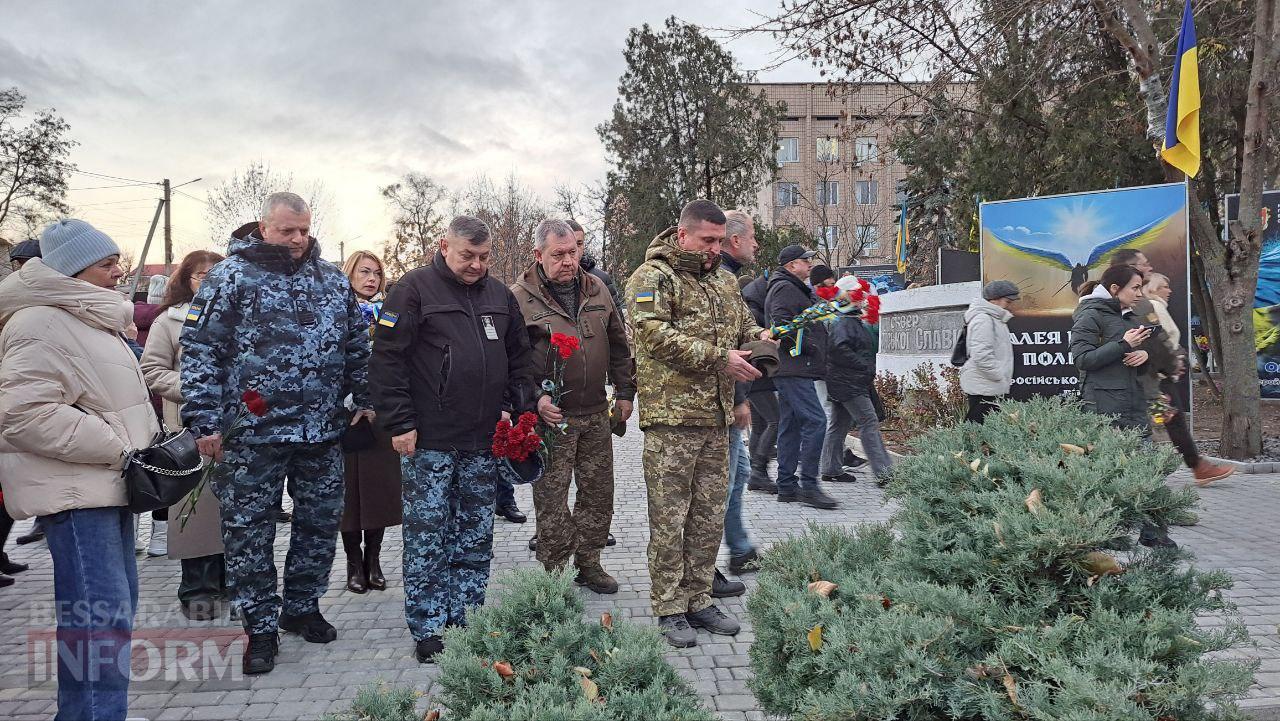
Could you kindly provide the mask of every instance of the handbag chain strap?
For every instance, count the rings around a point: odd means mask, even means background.
[[[171,470],[153,466],[142,461],[134,454],[130,454],[129,462],[147,471],[161,475],[174,477],[188,475],[194,473],[204,467],[204,461],[202,457],[193,468],[185,470]]]

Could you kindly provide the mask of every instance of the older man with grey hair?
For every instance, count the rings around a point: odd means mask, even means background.
[[[310,234],[311,213],[304,200],[292,193],[273,193],[265,201],[260,219],[233,232],[228,258],[210,271],[188,309],[180,342],[184,425],[194,433],[202,453],[222,463],[210,480],[220,504],[227,579],[250,639],[243,663],[245,674],[265,673],[274,667],[278,629],[300,633],[308,642],[325,643],[334,640],[337,631],[320,613],[319,600],[327,589],[343,505],[343,454],[338,440],[348,422],[372,416],[370,409],[347,413],[343,399],[352,394],[356,409],[367,409],[368,328],[346,275],[321,258],[319,244]],[[287,475],[296,512],[285,566],[283,601],[277,593],[274,558],[275,508]],[[249,390],[262,397],[258,402],[244,399]],[[233,438],[223,437],[235,422],[238,430]]]
[[[553,447],[547,471],[533,489],[537,521],[536,556],[547,570],[559,570],[573,560],[577,583],[599,594],[617,593],[618,584],[601,565],[601,551],[606,545],[613,512],[614,485],[611,425],[627,421],[635,394],[635,365],[626,336],[624,322],[605,285],[597,277],[579,268],[579,249],[571,226],[563,220],[547,219],[535,231],[535,261],[512,289],[523,313],[532,348],[534,386],[542,388],[536,405]],[[581,346],[564,359],[550,343],[553,333],[577,338]],[[606,383],[613,384],[617,417],[611,419]],[[578,486],[573,509],[567,504],[571,480]],[[542,383],[559,381],[563,386],[550,392]]]
[[[443,649],[443,628],[465,624],[467,610],[484,603],[491,561],[497,464],[491,452],[492,437],[498,420],[532,409],[529,342],[521,309],[510,289],[488,274],[493,249],[488,226],[476,217],[462,216],[453,221],[430,264],[409,272],[390,290],[377,324],[371,370],[373,398],[380,424],[392,435],[392,447],[402,455],[406,621],[415,640],[417,660],[427,664]]]

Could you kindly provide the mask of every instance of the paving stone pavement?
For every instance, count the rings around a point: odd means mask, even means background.
[[[175,596],[180,563],[161,558],[139,559],[140,609],[135,635],[154,649],[146,680],[136,680],[131,688],[130,715],[157,721],[196,719],[315,719],[346,708],[360,687],[377,679],[430,692],[437,668],[417,664],[404,620],[400,528],[387,532],[382,559],[390,588],[357,596],[345,591],[345,566],[340,548],[321,609],[338,630],[338,640],[326,645],[308,644],[295,635],[283,635],[277,668],[270,674],[236,680],[202,674],[199,664],[183,668],[184,642],[226,644],[239,637],[239,627],[228,619],[207,623],[191,623],[180,614]],[[1252,634],[1252,644],[1235,655],[1260,660],[1257,682],[1244,703],[1266,717],[1280,708],[1280,541],[1280,474],[1234,477],[1203,491],[1200,525],[1172,530],[1176,540],[1197,552],[1199,565],[1229,569],[1237,583],[1231,594]],[[15,560],[33,565],[13,586],[0,590],[0,719],[48,719],[54,714],[56,693],[46,647],[52,631],[52,567],[45,545],[13,546],[6,549]],[[646,499],[641,472],[641,434],[633,423],[624,439],[615,439],[617,494],[613,531],[619,545],[605,550],[602,562],[620,581],[620,593],[609,598],[581,591],[592,616],[607,610],[654,624],[648,600]],[[748,652],[754,637],[742,598],[730,599],[722,606],[744,622],[742,633],[731,639],[701,634],[699,647],[668,653],[669,660],[693,685],[708,707],[726,721],[764,718],[746,684],[751,675]],[[841,505],[835,512],[777,503],[772,496],[748,491],[743,510],[755,543],[764,548],[815,523],[853,526],[887,519],[892,511],[865,473],[857,484],[828,484]],[[516,497],[532,519],[525,525],[496,522],[493,566],[498,583],[504,570],[537,565],[526,544],[533,531],[531,494],[522,486]],[[276,563],[282,568],[289,527],[281,525],[276,539]],[[1183,471],[1169,479],[1175,485],[1188,484],[1190,477]],[[225,661],[238,668],[237,645]],[[22,521],[12,535],[24,534],[30,523]],[[1205,618],[1205,624],[1222,624],[1222,619]]]

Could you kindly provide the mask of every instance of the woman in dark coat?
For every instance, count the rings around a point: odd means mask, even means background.
[[[365,593],[369,589],[384,590],[387,584],[380,566],[379,555],[385,529],[402,523],[400,456],[391,448],[390,437],[374,424],[363,420],[348,431],[343,447],[365,447],[345,453],[345,507],[340,529],[347,561],[347,588],[354,593]],[[366,251],[357,251],[346,260],[344,269],[372,331],[381,311],[385,282],[384,266],[378,257]]]
[[[1115,416],[1114,424],[1121,428],[1140,429],[1144,435],[1151,435],[1150,412],[1140,374],[1148,360],[1148,353],[1138,349],[1153,331],[1144,327],[1131,309],[1142,297],[1143,275],[1131,266],[1115,266],[1108,269],[1091,292],[1081,299],[1073,318],[1070,349],[1081,376],[1081,397],[1087,407],[1094,412]]]
[[[1147,438],[1151,433],[1151,413],[1141,376],[1149,359],[1147,351],[1138,349],[1153,334],[1153,328],[1143,325],[1133,312],[1134,305],[1143,298],[1143,274],[1131,266],[1114,266],[1105,271],[1096,285],[1083,296],[1073,318],[1070,349],[1081,376],[1081,397],[1086,407],[1096,413],[1113,416],[1112,424],[1119,428],[1139,430]],[[1140,535],[1140,544],[1155,547],[1176,546],[1165,529],[1152,524],[1145,524]]]

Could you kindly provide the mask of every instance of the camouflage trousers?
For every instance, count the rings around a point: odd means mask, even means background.
[[[221,507],[221,527],[225,551],[226,579],[236,606],[240,607],[247,633],[276,633],[280,612],[297,615],[318,611],[318,599],[327,591],[338,529],[343,509],[343,454],[338,441],[324,443],[288,443],[253,445],[227,444],[219,471],[212,476],[211,485]],[[286,476],[291,480],[291,496],[294,503],[290,542],[285,562],[283,603],[277,592],[277,572],[274,560],[274,542],[276,534],[276,507]]]
[[[613,513],[614,485],[612,440],[608,411],[585,416],[566,416],[567,430],[554,435],[554,447],[549,466],[544,475],[533,487],[538,539],[537,558],[548,570],[563,568],[572,555],[577,568],[599,567],[601,550],[605,547]],[[574,507],[569,509],[568,494],[571,481],[576,484]]]
[[[492,556],[496,464],[489,451],[463,452],[418,450],[414,455],[401,458],[403,485],[403,567],[407,624],[415,641],[441,635],[445,626],[463,624],[467,608],[483,605]]]
[[[722,537],[728,488],[728,436],[725,427],[651,426],[644,432],[643,471],[647,487],[650,534],[648,561],[651,580],[651,603],[655,614],[660,616],[699,611],[709,605],[716,558]]]

